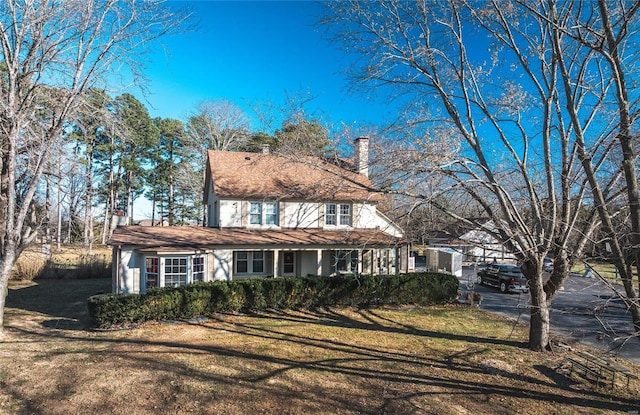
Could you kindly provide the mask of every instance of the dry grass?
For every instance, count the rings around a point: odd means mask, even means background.
[[[525,349],[526,328],[474,308],[456,305],[429,308],[375,309],[335,309],[247,315],[218,315],[214,320],[153,324],[125,330],[104,332],[86,331],[86,297],[98,291],[109,291],[109,280],[48,280],[37,283],[13,283],[8,297],[7,334],[0,348],[0,414],[244,414],[249,413],[284,414],[620,414],[640,410],[640,384],[633,382],[629,391],[621,384],[614,389],[596,387],[559,370],[566,351],[542,354]]]
[[[31,281],[37,278],[104,278],[110,275],[111,251],[109,247],[101,246],[95,247],[91,250],[77,246],[62,246],[59,250],[52,244],[50,250],[50,256],[45,255],[43,246],[34,244],[22,253],[15,264],[11,274],[11,279]]]

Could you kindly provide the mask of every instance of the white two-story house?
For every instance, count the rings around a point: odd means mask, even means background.
[[[381,195],[374,191],[368,178],[368,138],[356,138],[353,163],[336,163],[313,157],[287,157],[271,154],[266,150],[260,153],[208,151],[204,200],[207,207],[207,227],[122,226],[115,229],[109,243],[113,248],[113,292],[144,293],[150,287],[182,285],[197,282],[258,277],[285,277],[330,276],[340,274],[393,274],[407,271],[408,249],[404,242],[402,230],[377,210]]]

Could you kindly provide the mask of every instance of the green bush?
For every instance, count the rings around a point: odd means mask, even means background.
[[[188,319],[200,316],[210,316],[220,312],[259,311],[270,309],[308,309],[327,306],[355,306],[359,307],[410,304],[426,305],[449,302],[455,298],[459,283],[455,276],[432,273],[415,273],[392,276],[353,276],[290,278],[260,278],[241,280],[200,283],[174,288],[155,288],[142,295],[105,294],[91,297],[88,302],[90,314],[96,326],[102,328],[154,320]]]

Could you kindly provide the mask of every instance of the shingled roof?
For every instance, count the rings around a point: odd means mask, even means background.
[[[191,227],[179,227],[175,226],[167,227],[123,226],[115,229],[108,243],[113,246],[120,245],[138,246],[139,248],[168,247],[202,248],[220,246],[238,246],[247,245],[268,247],[275,244],[284,249],[288,247],[303,246],[343,245],[347,247],[382,246],[390,246],[398,243],[399,239],[380,230],[372,229],[366,229],[335,231],[326,231],[318,228],[301,229],[262,230],[254,229]]]
[[[223,198],[260,199],[281,199],[320,201],[363,201],[378,202],[382,197],[373,190],[371,183],[366,176],[340,167],[333,163],[314,157],[286,157],[272,154],[239,152],[217,151],[210,150],[208,154],[208,173],[213,179],[214,191],[217,196]]]

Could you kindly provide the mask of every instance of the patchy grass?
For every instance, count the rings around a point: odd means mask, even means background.
[[[589,262],[589,265],[602,277],[606,279],[612,281],[616,281],[621,277],[617,274],[615,265],[608,263],[601,262],[597,262],[593,263]],[[575,266],[571,271],[576,272],[583,274],[585,273],[587,269],[585,265],[581,263]]]
[[[110,280],[44,280],[37,282],[12,282],[8,298],[6,333],[0,349],[0,414],[158,414],[241,414],[252,413],[279,414],[592,414],[628,413],[639,410],[640,385],[633,381],[629,390],[621,384],[614,389],[597,387],[557,369],[565,358],[565,351],[544,354],[531,352],[524,347],[528,328],[475,308],[459,305],[424,308],[336,309],[278,312],[254,315],[219,315],[216,319],[157,323],[126,330],[98,332],[86,330],[86,297],[110,288]]]

